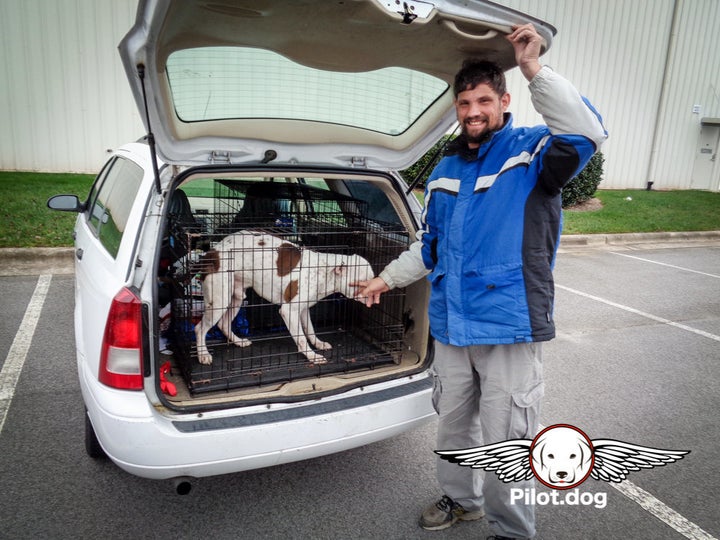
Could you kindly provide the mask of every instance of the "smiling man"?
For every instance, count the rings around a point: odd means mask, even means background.
[[[461,127],[465,142],[469,148],[478,148],[491,133],[500,129],[505,123],[504,114],[510,103],[510,95],[506,90],[504,74],[496,65],[490,62],[476,61],[467,61],[456,77],[454,90],[455,94],[454,102],[458,121]]]
[[[568,81],[539,63],[542,39],[531,24],[515,27],[509,36],[518,66],[529,83],[532,103],[547,125],[514,128],[503,71],[495,63],[468,59],[454,78],[456,117],[463,130],[428,179],[419,240],[371,281],[358,283],[357,297],[365,298],[368,306],[378,302],[381,294],[395,287],[403,287],[428,274],[431,285],[429,316],[435,347],[433,368],[435,375],[434,404],[439,416],[437,445],[439,449],[461,449],[517,438],[533,438],[538,428],[543,387],[541,343],[555,337],[553,318],[554,289],[552,270],[561,230],[561,189],[580,172],[608,135],[598,114]],[[420,525],[427,530],[445,529],[460,520],[469,521],[486,517],[497,538],[529,538],[535,535],[534,506],[511,503],[511,488],[491,473],[482,479],[479,470],[464,468],[437,458],[437,478],[444,495],[421,514]],[[515,489],[531,486],[515,483]]]

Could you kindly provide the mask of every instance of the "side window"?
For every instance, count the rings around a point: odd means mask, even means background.
[[[116,158],[103,172],[94,185],[89,196],[88,225],[111,255],[116,258],[129,216],[134,201],[143,178],[143,169],[131,161],[121,158]]]
[[[402,226],[402,222],[387,196],[376,186],[368,182],[362,181],[348,180],[346,184],[348,190],[353,197],[367,202],[368,206],[368,215],[377,221],[392,225]]]

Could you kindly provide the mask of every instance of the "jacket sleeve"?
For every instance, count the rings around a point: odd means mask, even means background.
[[[529,84],[533,105],[537,112],[542,116],[552,135],[579,135],[588,138],[597,150],[606,139],[608,135],[603,125],[601,117],[591,104],[581,95],[569,81],[545,65],[535,76]]]
[[[548,67],[543,67],[535,76],[530,83],[531,98],[536,111],[541,114],[550,132],[550,137],[542,153],[542,171],[538,182],[552,195],[559,193],[563,186],[581,171],[608,136],[599,114],[594,108],[575,88],[571,83]]]
[[[435,235],[428,223],[428,214],[430,210],[430,202],[432,198],[432,191],[430,187],[441,168],[439,164],[431,173],[425,188],[425,204],[421,216],[421,228],[416,235],[416,241],[411,244],[407,250],[401,253],[399,257],[388,264],[379,275],[391,289],[398,287],[404,287],[420,279],[430,273],[434,265],[433,256],[433,250]]]
[[[399,257],[388,264],[378,276],[383,279],[390,289],[407,286],[428,274],[430,270],[425,267],[422,255],[422,230],[418,234],[418,239],[409,246],[408,250],[401,253]]]

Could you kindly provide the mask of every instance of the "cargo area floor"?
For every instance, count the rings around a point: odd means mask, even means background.
[[[231,344],[207,341],[214,362],[210,365],[199,364],[193,344],[191,356],[180,360],[180,367],[189,389],[194,394],[260,386],[323,376],[328,374],[345,373],[369,370],[395,362],[393,355],[347,331],[339,330],[318,332],[318,337],[332,345],[332,350],[318,351],[328,359],[326,364],[313,364],[300,354],[292,338],[274,333],[263,336],[254,336],[249,347],[239,347]]]

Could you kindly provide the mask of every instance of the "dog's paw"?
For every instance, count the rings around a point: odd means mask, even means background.
[[[319,350],[330,350],[332,349],[332,345],[330,343],[318,340],[314,343],[315,348]]]
[[[209,352],[207,353],[198,353],[198,359],[199,363],[204,365],[208,365],[212,364],[213,360],[212,357]]]
[[[233,337],[230,341],[235,345],[239,347],[247,347],[251,345],[252,344],[251,340],[245,338]]]
[[[304,354],[310,362],[314,364],[326,364],[328,361],[325,357],[313,351],[308,351]]]

